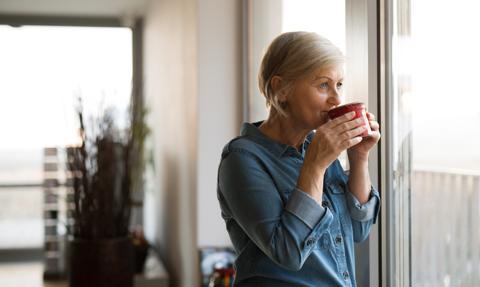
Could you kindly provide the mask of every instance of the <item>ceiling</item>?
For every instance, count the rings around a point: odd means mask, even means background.
[[[41,16],[45,15],[54,16],[104,16],[113,17],[140,16],[145,13],[149,0],[0,0],[0,14],[7,15],[36,15]]]

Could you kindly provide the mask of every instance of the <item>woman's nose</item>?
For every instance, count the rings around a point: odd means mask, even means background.
[[[341,104],[341,100],[339,91],[335,90],[333,91],[332,91],[329,97],[329,103],[335,106],[337,106]]]

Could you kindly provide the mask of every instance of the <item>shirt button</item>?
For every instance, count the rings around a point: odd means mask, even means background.
[[[349,274],[346,270],[343,274],[344,279],[347,280],[349,278]]]
[[[327,201],[323,201],[322,204],[323,207],[329,207],[329,202]]]
[[[335,242],[338,244],[342,243],[342,239],[341,235],[339,235],[335,238]]]
[[[313,238],[309,238],[306,242],[306,246],[308,247],[312,245],[314,243],[314,239]]]

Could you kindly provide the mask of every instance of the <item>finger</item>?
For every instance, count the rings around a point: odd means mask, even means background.
[[[375,121],[369,121],[369,124],[373,132],[374,131],[379,130],[379,123]]]
[[[369,141],[378,142],[381,137],[381,135],[379,131],[377,130],[372,130],[372,132],[365,138],[369,140]]]
[[[355,117],[356,113],[357,112],[354,111],[347,113],[332,120],[327,123],[329,126],[330,127],[335,127],[345,122],[349,121]]]
[[[364,118],[359,118],[346,122],[342,123],[338,125],[334,128],[337,133],[341,133],[357,128],[357,127],[365,125]]]
[[[362,141],[364,139],[361,137],[355,137],[344,141],[343,144],[344,142],[343,148],[346,149],[347,149],[356,145]]]
[[[369,112],[366,113],[368,120],[375,120],[375,115]]]
[[[341,138],[345,140],[353,138],[359,136],[364,132],[366,131],[366,127],[364,125],[360,125],[362,126],[359,126],[354,129],[348,130],[341,134]]]

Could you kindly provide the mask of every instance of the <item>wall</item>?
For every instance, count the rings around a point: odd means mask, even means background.
[[[149,189],[146,194],[145,221],[147,235],[156,242],[171,277],[171,286],[197,286],[198,270],[197,252],[199,246],[224,246],[230,243],[216,198],[216,185],[217,169],[223,146],[239,132],[242,108],[241,65],[241,2],[234,0],[165,0],[152,1],[145,18],[145,71],[146,103],[150,109],[151,125],[154,129],[152,142],[155,153],[155,170],[150,173]]]
[[[152,135],[149,144],[153,152],[154,169],[148,169],[148,180],[146,184],[144,222],[148,239],[154,242],[170,275],[171,286],[198,286],[198,246],[231,245],[221,216],[216,197],[216,174],[222,148],[225,143],[239,133],[242,108],[242,36],[241,1],[233,0],[87,0],[83,1],[63,0],[43,0],[40,4],[33,0],[1,0],[0,5],[0,14],[76,16],[107,16],[144,15],[144,84],[145,102],[149,110],[149,123],[152,129]]]
[[[197,208],[198,246],[208,246],[215,245],[220,246],[231,245],[223,220],[220,215],[220,210],[216,196],[217,170],[223,146],[239,133],[241,118],[242,93],[241,78],[242,73],[241,66],[242,45],[241,40],[241,1],[231,0],[200,0],[198,8],[198,77],[199,81],[198,106],[198,160],[197,164],[198,194]]]
[[[144,72],[146,105],[150,110],[150,122],[153,132],[154,157],[155,169],[151,177],[149,188],[145,194],[146,206],[145,214],[147,234],[160,250],[161,256],[170,275],[171,286],[198,286],[197,249],[196,209],[197,133],[197,37],[197,0],[164,0],[162,1],[152,1],[145,18],[144,45]]]

